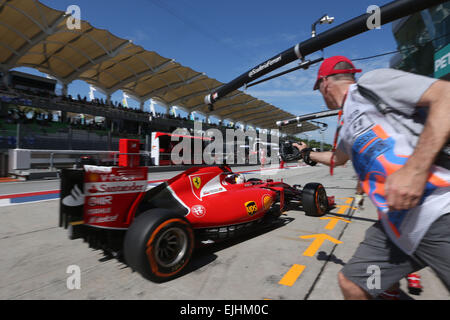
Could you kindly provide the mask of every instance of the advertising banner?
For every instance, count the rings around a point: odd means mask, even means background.
[[[129,168],[123,167],[109,167],[85,166],[84,185],[85,200],[84,205],[84,220],[85,224],[98,227],[123,229],[127,227],[126,221],[132,205],[139,195],[146,191],[148,169],[145,167]]]
[[[448,79],[450,74],[450,44],[449,44],[443,48],[435,53],[434,59],[435,63],[434,77],[437,78],[444,78]]]

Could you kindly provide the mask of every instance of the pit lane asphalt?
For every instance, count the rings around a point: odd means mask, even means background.
[[[308,217],[301,211],[289,211],[282,215],[280,222],[267,231],[223,243],[210,245],[195,252],[186,273],[177,279],[160,284],[149,282],[116,259],[105,256],[101,250],[94,250],[81,240],[68,240],[67,231],[58,227],[58,199],[40,202],[0,207],[0,299],[166,299],[237,300],[287,299],[291,300],[314,299],[342,300],[342,296],[337,283],[337,273],[353,254],[367,228],[377,220],[376,210],[366,197],[363,209],[355,208],[354,197],[356,177],[351,166],[336,168],[334,177],[330,177],[328,168],[321,166],[311,167],[292,167],[282,170],[269,170],[247,173],[246,177],[282,179],[287,183],[304,185],[309,182],[319,182],[324,185],[328,195],[335,196],[338,206],[322,218]],[[406,295],[406,280],[401,280],[402,299],[450,299],[450,295],[431,270],[427,268],[420,272],[424,289],[420,296]],[[59,180],[48,181],[4,183],[0,184],[0,195],[59,189]],[[66,273],[69,265],[78,265],[81,270],[81,288],[72,290],[67,289],[67,279],[72,274]],[[174,176],[177,172],[152,173],[148,180],[161,180]],[[312,245],[314,238],[310,237],[321,234],[331,237],[336,241],[325,240],[321,245]],[[236,172],[257,168],[232,168]]]

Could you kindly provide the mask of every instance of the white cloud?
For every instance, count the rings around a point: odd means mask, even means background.
[[[132,34],[128,37],[137,45],[142,45],[142,41],[143,42],[150,40],[150,36],[144,30],[138,29],[134,29]]]

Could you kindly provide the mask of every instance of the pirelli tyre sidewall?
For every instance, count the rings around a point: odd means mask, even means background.
[[[163,282],[177,277],[186,266],[190,260],[194,246],[194,236],[192,228],[189,222],[182,216],[165,209],[153,209],[140,214],[133,222],[130,226],[125,236],[124,245],[124,255],[126,263],[134,270],[136,270],[146,278],[155,282]]]
[[[302,203],[303,209],[306,213],[306,215],[311,216],[322,216],[327,212],[328,208],[328,200],[325,189],[320,183],[307,183],[304,187],[302,191]]]

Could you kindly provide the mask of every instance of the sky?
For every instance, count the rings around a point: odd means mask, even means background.
[[[176,62],[224,83],[228,82],[277,54],[311,37],[311,24],[325,13],[335,18],[334,23],[330,25],[317,25],[317,34],[364,13],[371,4],[381,6],[391,1],[373,0],[327,0],[317,1],[285,0],[272,1],[260,0],[131,0],[127,1],[87,0],[40,0],[43,4],[58,10],[66,11],[69,5],[78,5],[81,10],[81,19],[87,21],[96,28],[106,29],[118,37],[130,40],[147,50],[154,51],[164,57],[175,59]],[[246,93],[293,114],[298,115],[327,110],[319,92],[312,90],[319,65],[315,65],[306,70],[299,70],[245,90]],[[344,55],[352,59],[365,57],[396,50],[397,46],[393,37],[391,24],[386,24],[379,29],[375,29],[332,46],[306,58],[311,59],[323,56]],[[378,58],[355,62],[356,67],[363,69],[363,73],[378,68],[389,67],[390,55]],[[89,96],[89,85],[81,81],[74,81],[69,87],[69,93],[73,95]],[[334,117],[318,120],[330,124],[324,135],[326,143],[332,143],[336,126],[337,119]],[[322,139],[319,130],[300,135],[301,138]],[[113,101],[121,101],[123,92],[119,91],[112,96]],[[278,72],[299,65],[297,61],[275,71]],[[139,103],[129,99],[129,105],[137,108]],[[105,97],[96,91],[95,96],[99,98]],[[145,105],[145,111],[149,108],[149,101]]]

